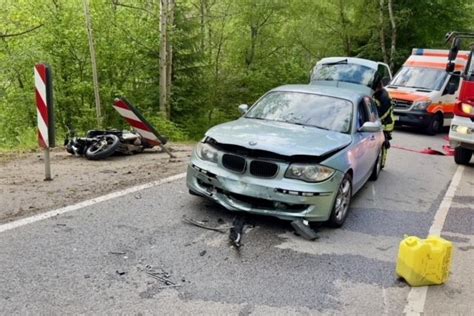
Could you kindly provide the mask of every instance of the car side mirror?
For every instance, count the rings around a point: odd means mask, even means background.
[[[453,72],[455,69],[455,64],[452,62],[448,62],[446,65],[446,72]]]
[[[242,115],[246,113],[248,110],[248,105],[246,104],[242,104],[240,105],[239,105],[238,109],[239,111]]]
[[[384,86],[390,85],[389,84],[391,80],[389,77],[384,77],[382,80],[383,87]]]
[[[382,126],[380,122],[379,121],[375,122],[371,122],[369,121],[370,122],[365,122],[359,129],[358,131],[361,132],[378,132],[382,130]]]

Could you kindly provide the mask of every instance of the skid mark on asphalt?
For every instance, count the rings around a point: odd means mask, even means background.
[[[292,233],[286,233],[278,236],[286,241],[275,247],[282,249],[290,249],[297,252],[306,253],[316,255],[328,254],[345,255],[347,254],[363,256],[367,258],[388,262],[394,262],[398,249],[398,245],[400,241],[398,238],[390,237],[374,236],[362,233],[338,229],[340,230],[324,230],[319,233],[320,239],[314,242],[304,240],[296,236]]]

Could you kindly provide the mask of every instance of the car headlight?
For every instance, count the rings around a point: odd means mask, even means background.
[[[196,153],[199,158],[203,160],[212,162],[217,163],[218,157],[218,152],[215,148],[210,145],[209,144],[201,142],[197,144],[196,149]]]
[[[431,101],[418,101],[413,104],[413,110],[425,110],[430,104],[431,106]]]
[[[296,179],[308,182],[320,182],[326,180],[332,176],[335,172],[335,170],[331,168],[319,165],[313,164],[291,164],[285,173],[285,177],[288,178]]]

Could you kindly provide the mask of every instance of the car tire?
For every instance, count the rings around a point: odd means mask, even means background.
[[[382,169],[382,164],[384,149],[385,147],[383,146],[380,150],[376,161],[374,166],[370,177],[369,180],[374,181],[376,181],[377,180]]]
[[[331,227],[337,228],[342,226],[347,216],[349,209],[352,196],[352,178],[350,174],[345,174],[339,186],[338,191],[335,198],[330,217],[327,224]]]
[[[454,155],[454,159],[456,163],[456,164],[465,165],[469,164],[470,161],[473,153],[473,151],[462,147],[456,147],[455,150]]]
[[[432,135],[436,135],[441,129],[443,125],[443,118],[440,114],[436,114],[436,115],[432,117],[428,125],[425,130],[427,134]]]

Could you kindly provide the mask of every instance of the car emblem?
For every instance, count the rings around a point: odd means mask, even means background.
[[[249,141],[249,145],[252,146],[258,145],[257,144],[257,142],[255,141]]]

